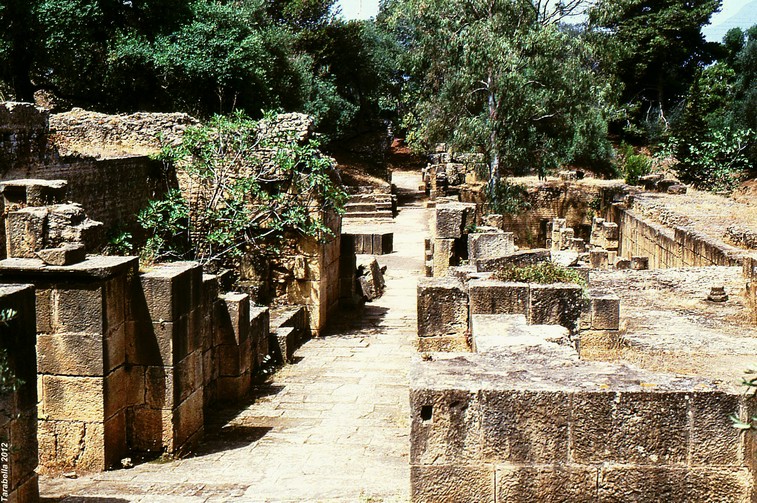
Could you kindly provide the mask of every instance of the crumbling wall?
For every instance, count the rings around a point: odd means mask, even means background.
[[[43,165],[46,152],[49,112],[30,103],[0,102],[0,176],[6,179],[8,171],[21,167],[30,166]]]
[[[646,501],[751,501],[754,494],[754,435],[744,435],[733,428],[728,416],[735,412],[744,420],[754,412],[755,401],[703,379],[657,374],[620,365],[581,361],[559,328],[527,325],[522,315],[476,315],[472,321],[474,346],[483,352],[415,360],[411,373],[411,496],[413,502]]]

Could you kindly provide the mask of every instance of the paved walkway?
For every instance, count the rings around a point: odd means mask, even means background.
[[[44,502],[86,503],[157,502],[201,503],[236,501],[243,502],[401,502],[409,499],[409,407],[407,374],[413,350],[412,344],[416,327],[416,282],[423,269],[423,241],[428,218],[427,211],[410,197],[393,224],[395,253],[378,258],[387,267],[385,296],[367,305],[361,318],[337,320],[331,335],[309,341],[295,353],[296,363],[278,371],[269,384],[256,388],[254,401],[246,407],[221,411],[206,427],[206,439],[195,457],[163,463],[146,463],[127,470],[120,470],[77,479],[41,478],[41,491]],[[421,184],[419,173],[395,172],[394,181],[407,197]]]

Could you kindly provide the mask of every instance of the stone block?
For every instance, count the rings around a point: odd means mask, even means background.
[[[65,200],[67,189],[67,180],[20,179],[15,180],[10,180],[0,183],[0,192],[3,196],[5,205],[18,204],[29,207],[38,207],[47,205],[60,203]]]
[[[421,337],[417,338],[417,350],[420,352],[470,352],[471,348],[467,336],[463,335],[458,336],[443,336]]]
[[[505,257],[511,255],[515,252],[514,238],[514,234],[510,232],[476,232],[468,235],[468,256],[469,260],[493,258]]]
[[[38,351],[37,370],[40,374],[59,374],[73,376],[101,376],[105,375],[103,356],[103,337],[98,334],[46,334],[42,333],[37,336]]]
[[[496,487],[497,501],[512,503],[560,503],[569,502],[573,503],[598,501],[597,486],[598,468],[589,466],[567,466],[563,464],[556,464],[544,466],[496,466]]]
[[[433,276],[438,277],[446,276],[448,268],[455,262],[455,239],[436,239],[434,243],[433,264]]]
[[[269,353],[270,315],[267,307],[250,307],[250,336],[252,343],[251,349],[253,356],[253,367],[258,368],[263,362],[263,360]]]
[[[729,416],[739,410],[740,402],[740,396],[721,392],[709,391],[707,392],[694,392],[690,394],[691,422],[690,451],[690,464],[696,466],[737,466],[741,464],[744,456],[742,449],[743,437],[742,433],[734,427]]]
[[[202,432],[204,421],[203,398],[202,387],[193,393],[176,408],[173,412],[174,438],[174,451],[180,452],[184,450],[188,447],[186,444],[198,436],[196,435]]]
[[[521,267],[547,261],[551,259],[551,254],[550,250],[544,249],[530,249],[516,252],[508,256],[490,259],[479,259],[475,260],[476,267],[478,272],[493,272],[510,266]]]
[[[46,265],[65,266],[84,261],[86,257],[86,251],[84,245],[80,244],[65,244],[57,248],[51,248],[39,250],[36,254]]]
[[[631,270],[649,270],[649,257],[645,256],[633,256],[631,259]]]
[[[523,314],[528,316],[529,300],[529,285],[524,283],[509,283],[493,280],[470,280],[468,287],[470,302],[470,314]]]
[[[131,435],[130,442],[133,449],[139,452],[161,452],[164,447],[170,452],[173,450],[172,419],[172,415],[170,410],[162,409],[154,409],[142,407],[135,407],[132,412],[132,418],[130,431]]]
[[[69,469],[75,467],[82,454],[82,440],[86,434],[85,423],[79,422],[40,420],[38,424],[39,462],[40,466],[49,469],[60,470]]]
[[[411,417],[411,434],[410,461],[412,465],[482,464],[482,420],[478,392],[459,389],[410,389]]]
[[[272,357],[277,361],[283,363],[291,363],[293,360],[293,355],[299,340],[298,333],[294,327],[279,327],[272,330],[269,340],[269,346]]]
[[[202,353],[199,349],[188,355],[181,361],[176,364],[175,368],[174,393],[175,401],[180,402],[184,400],[191,394],[202,388]]]
[[[228,335],[233,335],[233,339],[227,341],[238,345],[247,340],[249,336],[249,321],[250,317],[249,310],[249,295],[240,293],[226,293],[221,296],[226,307],[231,331]]]
[[[222,402],[231,403],[235,403],[245,397],[249,391],[251,383],[250,374],[248,373],[235,376],[222,376],[217,379],[216,388],[217,399]]]
[[[483,455],[486,462],[518,464],[537,464],[564,463],[568,461],[570,410],[570,403],[564,392],[542,392],[499,390],[482,390],[481,395],[483,443]]]
[[[60,420],[94,422],[102,422],[104,418],[104,383],[102,378],[94,377],[79,377],[42,375],[40,379],[40,403],[39,412],[40,416],[53,420]]]
[[[571,440],[573,461],[582,464],[614,463],[650,465],[679,465],[687,462],[689,433],[682,425],[688,422],[688,398],[686,393],[662,392],[639,392],[617,393],[576,393],[573,397]]]
[[[632,260],[621,257],[617,257],[615,261],[614,266],[616,269],[621,270],[627,270],[631,268],[631,261]]]
[[[129,449],[127,445],[126,424],[126,410],[122,410],[103,423],[104,441],[104,464],[106,470],[122,468],[121,460],[129,455]]]
[[[37,251],[46,248],[46,239],[48,212],[46,208],[34,207],[28,207],[8,213],[6,223],[6,242],[8,257],[21,258],[34,258]]]
[[[503,215],[497,214],[490,214],[485,216],[483,220],[485,225],[493,227],[499,229],[504,229],[504,219]]]
[[[591,328],[594,330],[618,330],[620,319],[620,301],[619,297],[613,294],[599,294],[591,296]]]
[[[2,440],[8,440],[10,444],[10,488],[17,487],[22,484],[24,480],[33,474],[38,464],[37,419],[36,411],[32,410],[23,413],[12,419],[9,430],[10,436],[4,436]]]
[[[201,265],[193,262],[178,262],[171,264],[157,265],[151,271],[141,274],[140,279],[149,315],[153,322],[172,322],[188,314],[195,304],[200,302]]]
[[[438,239],[456,239],[460,238],[466,233],[466,229],[472,228],[475,223],[475,215],[476,205],[471,203],[446,203],[436,207],[436,216],[435,237]]]
[[[609,256],[607,250],[601,250],[595,249],[590,251],[590,264],[593,269],[607,269],[609,264]]]
[[[428,279],[424,278],[419,280],[417,290],[418,337],[443,336],[464,336],[468,328],[468,296],[463,284],[458,280],[450,278],[434,278]]]
[[[558,283],[547,285],[530,284],[530,291],[528,316],[529,324],[538,325],[560,325],[569,329],[572,333],[576,333],[581,314],[582,298],[583,290],[578,284]]]
[[[494,484],[494,468],[487,466],[411,466],[411,500],[415,503],[495,503]]]
[[[746,469],[734,469],[698,468],[690,469],[678,467],[624,467],[602,466],[598,480],[598,489],[599,501],[606,502],[650,501],[659,502],[681,501],[686,502],[751,502],[751,476]]]
[[[104,334],[103,289],[100,283],[93,285],[73,285],[56,290],[57,295],[53,296],[56,316],[54,321],[57,331],[71,333]]]

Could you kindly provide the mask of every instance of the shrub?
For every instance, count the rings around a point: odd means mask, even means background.
[[[622,160],[621,169],[626,183],[630,185],[638,185],[640,178],[650,173],[652,168],[652,160],[644,155],[635,154],[633,148],[629,145],[622,145],[621,150]]]
[[[510,265],[496,272],[495,277],[500,280],[510,282],[533,283],[543,284],[566,283],[573,283],[586,287],[586,280],[577,272],[569,268],[548,261],[521,267]]]
[[[530,209],[530,203],[528,199],[528,193],[527,189],[524,185],[511,183],[505,179],[501,179],[487,185],[487,200],[489,207],[489,212],[504,215],[516,215]]]

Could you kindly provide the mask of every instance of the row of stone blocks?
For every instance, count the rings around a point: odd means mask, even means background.
[[[751,316],[752,322],[757,324],[757,255],[743,257],[743,275],[746,282],[745,289],[746,297]]]
[[[36,288],[37,364],[39,395],[39,441],[41,466],[47,470],[99,471],[120,465],[121,459],[134,452],[183,454],[203,435],[204,411],[218,401],[236,401],[248,392],[253,372],[268,352],[269,324],[267,308],[251,308],[246,294],[219,294],[218,279],[213,276],[203,276],[199,263],[179,263],[157,266],[139,276],[136,257],[89,257],[86,261],[66,267],[44,267],[35,259],[10,259],[0,262],[0,281],[7,283],[34,283]]]
[[[474,346],[486,352],[475,354],[460,354],[452,358],[417,359],[411,373],[411,489],[413,502],[578,501],[753,501],[755,493],[755,436],[734,429],[728,416],[734,413],[744,420],[755,413],[755,399],[718,389],[714,383],[701,379],[658,374],[614,364],[581,361],[565,336],[546,326],[526,326],[523,315],[474,315],[472,339],[485,338]]]
[[[342,243],[342,247],[353,249],[355,254],[362,255],[381,255],[393,253],[393,232],[376,232],[369,234],[341,234]]]
[[[417,331],[420,351],[465,351],[470,347],[469,334],[471,317],[480,314],[520,314],[532,325],[559,325],[566,328],[575,336],[580,329],[605,330],[619,330],[619,297],[606,293],[590,295],[589,299],[584,299],[583,288],[575,284],[561,283],[544,285],[523,283],[511,283],[488,279],[473,279],[465,283],[456,277],[441,278],[424,278],[419,281],[417,291],[418,326]]]

